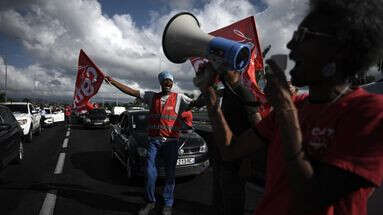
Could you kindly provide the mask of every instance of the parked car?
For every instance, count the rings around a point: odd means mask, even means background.
[[[147,151],[146,147],[148,139],[147,132],[149,110],[134,110],[132,111],[127,111],[122,114],[117,124],[112,126],[111,137],[112,151],[113,159],[119,160],[121,164],[125,167],[128,177],[144,174],[144,168],[145,158],[147,155]],[[179,156],[178,157],[176,169],[176,177],[183,176],[198,175],[205,171],[209,167],[208,150],[207,144],[204,139],[200,136],[190,127],[185,124],[181,129],[180,138],[178,144],[179,149],[178,152]],[[161,156],[157,156],[158,177],[165,177],[165,169],[163,159]]]
[[[83,120],[83,125],[87,127],[106,127],[110,125],[110,121],[105,110],[106,109],[97,108],[92,110],[91,110],[86,114],[84,119]]]
[[[11,103],[4,103],[2,104],[10,109],[23,130],[23,132],[27,142],[32,142],[33,136],[33,134],[41,134],[42,130],[40,122],[41,118],[41,115],[35,108],[31,103],[25,102],[15,102]]]
[[[50,127],[54,125],[54,120],[53,113],[51,108],[43,108],[41,112],[41,118],[40,122],[43,128],[44,127]]]
[[[66,121],[65,120],[65,115],[64,111],[60,109],[56,109],[55,111],[54,109],[52,116],[53,116],[53,120],[55,124],[62,122]]]
[[[4,106],[0,105],[0,166],[1,168],[5,166],[11,162],[11,161],[15,161],[19,163],[21,162],[24,156],[23,139],[24,134],[22,129],[10,110],[10,109]]]

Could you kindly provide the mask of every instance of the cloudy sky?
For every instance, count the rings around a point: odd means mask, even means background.
[[[159,90],[157,75],[163,69],[174,71],[176,85],[181,92],[198,92],[192,83],[194,73],[190,63],[174,64],[167,60],[162,51],[161,40],[164,27],[170,18],[175,14],[181,11],[188,11],[194,14],[198,19],[204,32],[209,32],[225,26],[249,16],[255,16],[262,49],[272,43],[271,53],[288,53],[285,45],[301,20],[307,8],[307,0],[143,0],[137,1],[126,0],[0,0],[0,90],[5,88],[5,63],[8,71],[7,86],[10,96],[46,98],[73,98],[74,85],[77,69],[78,56],[80,49],[84,50],[104,72],[125,83],[132,87],[153,90]],[[117,97],[121,99],[128,98],[113,87],[103,84],[96,98],[111,99]]]

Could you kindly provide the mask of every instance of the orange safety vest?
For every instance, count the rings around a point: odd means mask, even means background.
[[[152,104],[150,109],[149,120],[149,124],[148,135],[151,137],[163,137],[178,138],[179,136],[180,123],[179,122],[178,115],[175,110],[177,99],[177,93],[171,92],[163,108],[161,102],[161,93],[156,93],[153,97]]]

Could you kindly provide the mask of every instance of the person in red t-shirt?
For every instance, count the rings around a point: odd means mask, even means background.
[[[249,130],[238,136],[233,135],[219,107],[214,89],[207,84],[200,87],[201,91],[208,95],[208,110],[215,132],[220,132],[222,140],[221,149],[229,148],[233,156],[263,147],[267,144],[268,152],[266,187],[264,198],[255,211],[256,215],[310,214],[317,215],[367,215],[367,201],[374,189],[382,183],[383,173],[383,96],[369,93],[358,87],[351,87],[350,80],[357,74],[368,70],[383,53],[383,5],[380,0],[361,1],[357,0],[311,0],[309,12],[293,35],[287,46],[291,51],[289,57],[295,62],[295,66],[290,72],[292,84],[298,87],[308,86],[310,93],[306,96],[298,96],[293,99],[284,73],[273,60],[266,60],[271,69],[265,90],[268,101],[274,110],[256,126],[257,130]],[[233,139],[239,144],[230,144]]]

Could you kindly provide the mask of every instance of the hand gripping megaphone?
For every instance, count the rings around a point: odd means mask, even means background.
[[[224,63],[229,70],[241,70],[249,64],[251,52],[249,45],[244,44],[220,37],[215,37],[203,32],[200,28],[199,22],[193,14],[186,12],[181,12],[172,17],[165,27],[162,39],[162,45],[165,56],[173,63],[183,63],[190,57],[204,57],[210,60],[217,61]]]

